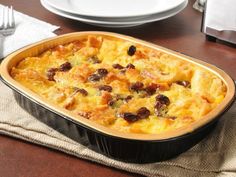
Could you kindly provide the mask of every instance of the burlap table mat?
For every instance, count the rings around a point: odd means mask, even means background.
[[[214,131],[205,139],[191,149],[175,158],[164,162],[145,164],[136,164],[126,163],[114,160],[93,151],[75,142],[40,122],[26,112],[18,106],[13,97],[12,91],[1,82],[0,83],[0,133],[4,134],[28,141],[37,144],[58,150],[81,158],[86,159],[109,166],[128,171],[148,176],[152,176],[181,177],[185,176],[189,177],[202,176],[211,177],[236,176],[236,109],[235,105],[229,110],[219,122]]]

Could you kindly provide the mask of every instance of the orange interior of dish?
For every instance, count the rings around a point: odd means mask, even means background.
[[[153,45],[127,37],[106,33],[92,33],[77,33],[58,37],[47,42],[37,44],[26,49],[13,54],[5,64],[8,65],[8,75],[11,81],[18,85],[25,91],[32,96],[57,110],[67,114],[74,119],[106,133],[118,135],[127,138],[132,137],[138,134],[138,137],[146,139],[163,139],[183,134],[191,131],[211,120],[225,108],[232,100],[234,93],[234,87],[230,78],[222,71],[212,66],[208,67],[181,55]]]

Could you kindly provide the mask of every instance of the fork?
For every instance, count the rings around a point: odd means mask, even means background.
[[[14,15],[13,8],[11,5],[10,8],[6,6],[6,7],[3,8],[2,13],[2,18],[0,26],[0,34],[4,36],[12,35],[15,31],[15,24]]]

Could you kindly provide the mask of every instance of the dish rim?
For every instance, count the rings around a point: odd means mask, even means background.
[[[229,107],[234,100],[235,94],[235,85],[233,81],[229,75],[222,70],[215,66],[200,60],[193,58],[172,50],[162,47],[158,45],[135,38],[128,36],[115,33],[108,32],[94,31],[87,31],[83,32],[78,32],[70,33],[54,37],[47,39],[41,41],[25,47],[16,51],[5,58],[2,62],[0,66],[0,71],[2,80],[10,87],[27,98],[50,111],[52,111],[68,120],[85,127],[110,136],[133,140],[148,141],[163,141],[177,138],[190,133],[198,129],[211,122],[215,119]],[[62,108],[55,104],[54,104],[28,89],[18,82],[11,77],[10,73],[10,69],[26,57],[39,55],[41,53],[57,45],[64,44],[87,37],[90,35],[101,36],[105,36],[109,38],[116,38],[146,47],[151,49],[158,50],[165,53],[176,57],[187,62],[189,62],[205,69],[216,75],[223,81],[227,88],[227,92],[224,99],[219,105],[206,115],[200,119],[186,126],[173,130],[165,132],[158,134],[146,134],[128,133],[120,132],[104,126],[97,123],[74,114],[72,112]]]

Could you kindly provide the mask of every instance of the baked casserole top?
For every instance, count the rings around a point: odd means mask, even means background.
[[[59,45],[54,48],[48,50],[38,56],[25,58],[19,62],[16,66],[11,69],[11,76],[23,85],[47,100],[74,113],[75,114],[115,130],[131,133],[140,133],[157,134],[183,127],[188,125],[202,118],[211,111],[224,99],[227,89],[223,81],[216,75],[203,68],[186,61],[182,60],[175,56],[137,44],[117,38],[90,35],[86,38],[63,45]]]

